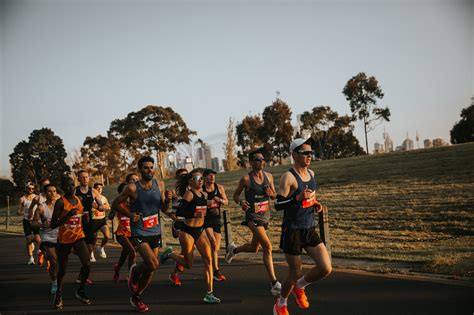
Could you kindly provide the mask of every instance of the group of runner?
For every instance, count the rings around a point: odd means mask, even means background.
[[[100,257],[106,258],[104,247],[110,237],[106,222],[106,211],[111,210],[108,217],[112,219],[116,216],[119,223],[115,233],[122,248],[119,260],[114,266],[113,281],[118,282],[120,278],[120,270],[127,260],[129,269],[127,285],[130,293],[130,303],[138,312],[146,312],[149,308],[140,298],[149,285],[158,266],[169,260],[174,261],[175,267],[169,277],[175,287],[181,285],[179,274],[192,267],[195,247],[199,252],[204,264],[204,278],[207,288],[203,299],[204,303],[217,304],[221,302],[214,292],[213,281],[227,280],[219,269],[218,256],[221,240],[221,208],[229,203],[224,187],[216,182],[216,171],[209,169],[177,170],[175,189],[165,189],[164,181],[154,178],[154,159],[145,155],[138,162],[138,172],[127,175],[125,182],[118,187],[118,195],[110,206],[101,193],[102,184],[89,188],[89,174],[85,171],[80,171],[77,178],[80,184],[76,189],[73,178],[65,177],[60,181],[64,196],[57,197],[57,187],[48,182],[42,186],[42,197],[34,196],[31,190],[32,184],[28,182],[19,211],[24,213],[24,225],[28,251],[31,260],[35,239],[47,257],[54,298],[53,308],[59,309],[63,308],[62,295],[63,280],[71,250],[79,257],[82,265],[78,280],[79,285],[75,295],[84,304],[92,303],[85,293],[85,284],[90,282],[89,277],[96,239],[97,231],[101,230],[104,235],[100,249]],[[248,155],[252,170],[241,178],[232,198],[245,213],[245,219],[241,224],[248,227],[252,234],[251,242],[238,246],[232,242],[228,247],[225,259],[229,264],[237,254],[244,252],[256,253],[262,247],[264,264],[270,283],[270,292],[277,298],[272,310],[274,314],[288,314],[287,299],[292,292],[298,306],[304,310],[310,307],[305,292],[305,287],[329,274],[332,269],[328,253],[316,231],[315,213],[322,210],[316,198],[316,184],[313,171],[308,169],[313,155],[312,141],[299,138],[290,143],[290,151],[294,162],[292,168],[283,174],[277,190],[272,175],[264,170],[265,158],[262,150],[254,150]],[[274,271],[271,241],[267,234],[270,218],[270,200],[275,200],[275,209],[284,211],[280,244],[288,265],[288,276],[280,284]],[[159,253],[162,242],[159,210],[173,220],[173,235],[178,238],[181,248],[179,252],[169,247]],[[303,248],[315,262],[314,267],[303,275],[302,270],[301,255]],[[141,256],[141,263],[136,263],[137,253]],[[35,238],[39,233],[43,241]]]

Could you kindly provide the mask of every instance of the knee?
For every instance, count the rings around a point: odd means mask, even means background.
[[[330,262],[329,264],[321,266],[321,272],[323,276],[325,276],[329,275],[332,271],[332,266]]]
[[[250,252],[258,253],[260,246],[258,245],[251,245]]]
[[[262,244],[262,249],[264,253],[270,253],[271,255],[272,251],[272,246],[270,242],[266,242]]]
[[[129,258],[133,260],[136,258],[136,252],[133,250],[132,250],[128,252]]]
[[[159,265],[159,261],[154,256],[153,258],[146,262],[145,264],[146,268],[149,272],[153,272],[154,271],[157,269]]]

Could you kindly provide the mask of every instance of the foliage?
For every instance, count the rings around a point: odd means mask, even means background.
[[[474,104],[466,108],[462,109],[461,114],[461,120],[456,123],[455,124],[450,132],[451,138],[451,143],[456,144],[468,142],[474,142]]]
[[[235,151],[235,139],[234,126],[234,122],[232,118],[229,118],[229,120],[227,128],[227,140],[225,144],[224,142],[224,154],[225,152],[224,169],[226,171],[232,171],[238,168],[237,163],[237,159]]]

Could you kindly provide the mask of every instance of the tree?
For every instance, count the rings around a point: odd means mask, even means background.
[[[289,107],[285,102],[278,98],[272,104],[264,109],[262,116],[263,122],[260,138],[265,145],[264,146],[270,156],[278,157],[281,164],[282,159],[289,156],[289,152],[288,148],[292,140],[293,132],[293,128],[291,124],[291,115],[292,113]]]
[[[346,115],[340,116],[328,106],[321,106],[312,108],[312,111],[306,111],[301,116],[302,125],[300,130],[310,132],[311,136],[316,142],[317,146],[316,151],[316,155],[322,159],[330,159],[354,156],[364,154],[363,150],[360,146],[358,141],[353,134],[354,127],[352,124],[354,118]]]
[[[157,157],[157,162],[161,177],[164,175],[164,163],[165,153],[176,151],[176,145],[181,144],[189,144],[191,136],[197,133],[187,128],[186,124],[179,114],[175,112],[169,107],[165,107],[149,105],[139,111],[130,113],[123,119],[118,119],[113,121],[109,130],[112,135],[125,144],[126,147],[132,152],[132,156],[136,158],[138,154],[150,154],[155,153]]]
[[[263,121],[260,115],[253,116],[245,116],[241,123],[236,125],[237,143],[242,149],[244,153],[248,153],[255,148],[262,146],[262,133]]]
[[[368,146],[367,133],[373,130],[377,126],[376,122],[386,120],[384,121],[389,121],[390,111],[388,107],[382,108],[377,107],[377,99],[381,99],[384,97],[384,93],[378,83],[377,79],[373,76],[367,77],[365,73],[361,72],[349,80],[346,84],[342,92],[349,102],[353,116],[363,121],[364,127],[366,147],[366,151],[368,155]]]
[[[235,151],[235,139],[234,126],[234,122],[232,118],[229,118],[229,120],[227,128],[227,140],[225,144],[224,142],[224,151],[225,155],[224,168],[225,171],[232,171],[238,168],[237,163],[237,159]]]
[[[17,190],[13,183],[9,180],[5,178],[0,178],[0,206],[7,206],[7,195],[12,201],[14,197],[15,198],[18,191]]]
[[[54,134],[52,130],[48,128],[43,128],[38,130],[34,130],[30,135],[28,141],[22,141],[16,145],[12,154],[10,154],[10,162],[12,169],[12,176],[14,181],[17,186],[23,186],[26,182],[30,181],[37,183],[43,178],[48,178],[53,182],[59,183],[61,175],[65,172],[69,172],[71,168],[65,163],[66,155],[62,139]]]
[[[474,103],[472,105],[466,108],[462,109],[460,116],[461,116],[461,120],[455,123],[455,124],[450,132],[451,140],[451,144],[456,144],[468,142],[474,142]]]

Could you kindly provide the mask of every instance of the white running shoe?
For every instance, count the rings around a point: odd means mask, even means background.
[[[100,250],[100,257],[104,259],[108,257],[107,256],[105,252],[104,247],[101,247]]]
[[[271,294],[274,296],[279,296],[281,292],[281,284],[278,280],[274,285],[271,286]]]
[[[93,252],[92,252],[90,257],[90,261],[92,262],[96,262],[96,259]]]
[[[236,255],[234,252],[237,247],[233,241],[232,243],[230,243],[227,249],[227,252],[225,258],[226,262],[230,264],[233,259]]]
[[[28,265],[34,265],[35,263],[34,257],[32,256],[31,255],[28,261]]]

